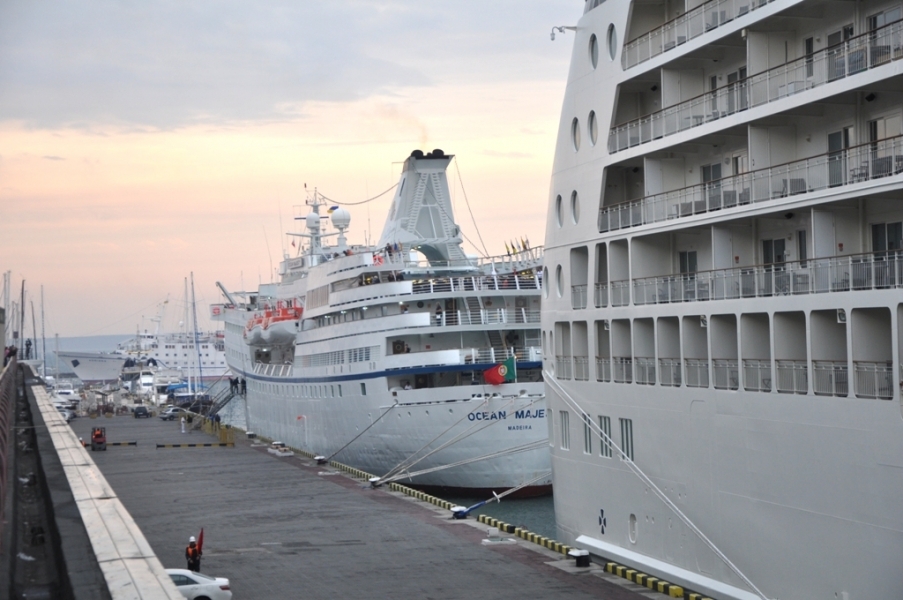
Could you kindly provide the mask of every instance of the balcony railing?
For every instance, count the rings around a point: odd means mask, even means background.
[[[540,324],[540,310],[536,309],[517,308],[509,309],[500,308],[498,309],[483,309],[476,311],[459,310],[455,311],[444,311],[434,315],[433,322],[438,326],[481,325],[506,324]]]
[[[709,367],[708,360],[702,359],[686,359],[686,383],[687,387],[707,388],[709,385]]]
[[[643,385],[654,385],[656,382],[656,378],[655,359],[651,357],[635,357],[634,362],[634,369],[635,383]]]
[[[611,359],[612,365],[612,377],[615,383],[632,383],[632,359],[629,357],[614,357]]]
[[[625,306],[630,303],[630,282],[626,280],[619,281],[614,281],[610,283],[611,291],[611,305],[614,307]]]
[[[848,185],[889,176],[903,172],[903,136],[895,136],[834,152],[818,155],[800,160],[765,168],[675,190],[647,196],[641,199],[600,208],[598,226],[601,233],[715,211],[752,203]]]
[[[836,292],[903,288],[903,251],[883,251],[878,252],[715,270],[679,275],[669,275],[634,279],[632,283],[635,305],[656,304],[795,295]],[[612,282],[612,287],[625,288],[628,281]]]
[[[662,386],[680,387],[681,383],[681,378],[682,374],[681,361],[679,358],[659,358],[660,382]]]
[[[893,399],[893,370],[891,362],[878,362],[854,361],[854,385],[855,395],[860,398]]]
[[[848,396],[848,366],[846,361],[813,361],[813,390],[816,395],[823,395],[844,397]]]
[[[600,382],[612,382],[612,368],[611,359],[608,358],[596,357],[596,380]]]
[[[721,87],[690,99],[614,127],[609,132],[609,151],[613,153],[702,125],[746,109],[768,103],[860,73],[903,57],[903,21],[897,21],[848,40]]]
[[[574,380],[579,381],[587,381],[589,378],[589,362],[587,356],[573,356],[574,372]]]
[[[776,390],[780,393],[808,394],[808,368],[807,361],[803,360],[778,360],[776,363],[776,379],[777,377]]]
[[[772,388],[771,373],[771,360],[749,359],[743,359],[744,382],[744,389],[748,391],[755,391],[770,392]]]
[[[594,289],[594,301],[595,307],[599,308],[608,306],[608,285],[603,283],[596,283]]]
[[[573,367],[571,357],[559,355],[556,358],[556,375],[559,380],[569,380],[573,378]]]
[[[739,372],[738,361],[735,359],[713,359],[714,386],[716,389],[735,390],[739,390]]]
[[[711,0],[626,43],[622,55],[622,68],[627,69],[677,47],[684,43],[767,4],[773,0]]]
[[[537,277],[517,273],[512,274],[476,277],[472,276],[467,277],[441,278],[426,280],[417,280],[412,283],[412,293],[417,294],[426,294],[473,291],[538,290],[541,286],[540,281]]]
[[[571,285],[571,291],[572,309],[585,309],[587,305],[587,284]]]

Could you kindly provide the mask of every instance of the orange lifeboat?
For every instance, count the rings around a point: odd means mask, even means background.
[[[255,344],[266,343],[271,344],[286,343],[294,340],[303,310],[298,300],[283,301],[279,300],[273,306],[264,305],[262,310],[255,312],[248,321],[245,328],[244,337],[247,344]]]

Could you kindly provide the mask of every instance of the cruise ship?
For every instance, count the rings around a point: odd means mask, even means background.
[[[416,150],[405,161],[381,237],[376,245],[352,245],[345,240],[351,214],[313,191],[307,202],[297,256],[286,256],[279,268],[280,280],[250,292],[230,292],[220,284],[228,303],[211,306],[211,317],[225,321],[226,357],[231,370],[246,381],[247,426],[256,434],[360,469],[377,476],[377,485],[394,480],[426,489],[487,494],[506,491],[527,496],[550,492],[551,477],[539,330],[542,251],[522,240],[504,256],[479,258],[463,252],[463,235],[455,221],[446,172],[453,157],[438,149],[428,153]]]
[[[745,0],[588,0],[576,23],[555,27],[573,46],[550,187],[543,284],[542,329],[557,524],[561,539],[598,557],[717,599],[852,599],[903,598],[903,510],[903,424],[900,389],[903,322],[903,130],[903,10],[899,1]]]

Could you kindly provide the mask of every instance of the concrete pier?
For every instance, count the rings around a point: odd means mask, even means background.
[[[277,457],[237,435],[235,447],[156,447],[160,444],[200,443],[217,441],[199,431],[182,435],[179,422],[121,417],[96,419],[80,418],[71,423],[76,434],[87,440],[92,425],[105,425],[109,442],[138,442],[89,453],[165,567],[185,568],[184,550],[189,536],[205,531],[201,572],[230,579],[235,598],[367,598],[382,597],[447,599],[468,598],[518,599],[566,594],[570,598],[599,598],[623,600],[663,596],[605,573],[599,566],[578,570],[574,560],[520,539],[513,543],[484,544],[488,526],[470,521],[453,521],[447,511],[395,492],[378,489],[303,457]]]

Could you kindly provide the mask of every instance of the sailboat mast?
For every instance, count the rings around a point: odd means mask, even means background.
[[[202,381],[203,381],[201,356],[199,342],[199,338],[196,307],[195,292],[193,276],[193,272],[190,273],[191,281],[191,306],[193,322],[193,338],[197,356],[198,378],[199,388]]]
[[[41,285],[41,302],[42,324],[42,376],[46,377],[47,374],[46,353],[45,320],[44,307],[44,294],[43,285]]]

